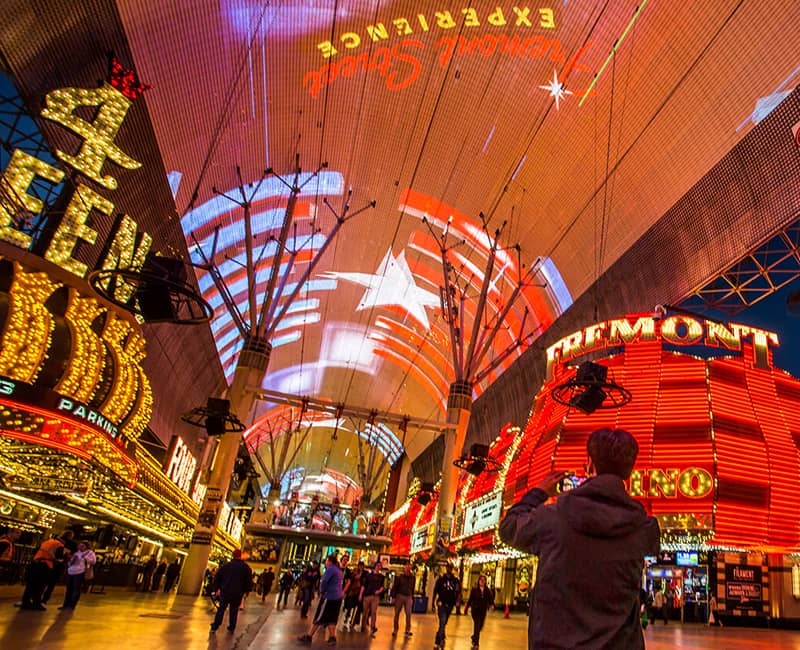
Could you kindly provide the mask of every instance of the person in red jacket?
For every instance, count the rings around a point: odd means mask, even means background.
[[[20,606],[24,609],[41,610],[47,609],[43,603],[44,594],[53,576],[57,563],[63,562],[68,556],[69,552],[65,550],[65,542],[72,542],[74,535],[73,531],[67,530],[58,537],[46,540],[42,543],[33,558],[28,570],[26,585]]]
[[[20,529],[13,528],[0,537],[0,584],[9,581],[14,557],[14,543],[20,539],[21,533]]]

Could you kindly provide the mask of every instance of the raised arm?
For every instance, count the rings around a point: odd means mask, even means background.
[[[499,527],[499,534],[502,541],[511,546],[530,553],[538,553],[538,523],[542,515],[540,508],[550,497],[555,495],[559,481],[565,476],[565,472],[551,472],[534,488],[524,495],[522,499],[508,510]]]

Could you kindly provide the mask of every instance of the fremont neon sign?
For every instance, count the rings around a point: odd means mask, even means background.
[[[741,324],[726,324],[706,319],[700,319],[682,315],[673,315],[662,320],[651,315],[641,316],[630,316],[596,323],[563,338],[547,349],[547,377],[551,379],[554,366],[560,362],[565,362],[587,353],[607,347],[623,346],[629,343],[660,340],[667,343],[686,346],[699,345],[741,352],[743,340],[750,339],[753,349],[753,362],[755,367],[765,369],[770,367],[769,348],[780,346],[777,333]]]

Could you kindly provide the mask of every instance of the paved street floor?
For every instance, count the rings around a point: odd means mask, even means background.
[[[297,642],[297,636],[308,630],[308,620],[301,620],[297,609],[274,610],[274,596],[263,603],[254,594],[241,613],[235,634],[229,634],[224,626],[214,634],[208,634],[214,609],[208,599],[157,593],[140,593],[110,589],[104,594],[83,594],[74,612],[58,610],[64,587],[57,588],[46,611],[22,611],[12,606],[22,592],[21,588],[1,587],[0,594],[0,649],[85,650],[97,649],[124,650],[242,650],[248,648],[260,650],[297,650],[304,647]],[[743,650],[800,650],[800,631],[724,627],[720,629],[694,624],[669,623],[649,626],[646,632],[648,650],[670,650],[675,648]],[[412,619],[413,637],[392,637],[392,608],[380,607],[377,634],[373,640],[367,633],[338,631],[336,648],[351,650],[432,650],[437,623],[434,614],[414,615]],[[500,611],[489,614],[481,639],[480,650],[526,650],[527,617],[517,612],[506,620]],[[453,615],[447,629],[447,650],[470,650],[471,617]],[[310,648],[329,648],[319,631]]]

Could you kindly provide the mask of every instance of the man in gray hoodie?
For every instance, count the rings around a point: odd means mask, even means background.
[[[500,526],[500,537],[507,544],[538,556],[539,564],[529,618],[529,648],[539,650],[574,649],[642,649],[644,642],[639,615],[639,598],[644,556],[658,554],[660,534],[657,520],[647,516],[644,507],[628,495],[623,481],[629,478],[638,454],[638,443],[628,432],[623,430],[599,429],[590,434],[587,444],[589,479],[578,487],[560,495],[554,504],[544,505],[549,497],[555,496],[564,472],[552,472],[508,511]]]

